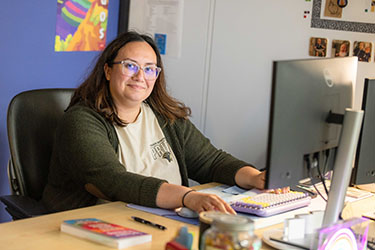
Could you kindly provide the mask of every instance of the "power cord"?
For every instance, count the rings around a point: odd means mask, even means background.
[[[324,188],[327,195],[327,197],[329,192],[325,182],[326,180],[320,169],[319,161],[317,158],[318,163],[317,167],[319,176]],[[329,160],[328,162],[329,156],[329,150],[326,150],[325,153],[325,159],[324,166],[323,171],[324,169],[323,174],[327,168],[328,164]]]
[[[310,158],[309,156],[306,156],[305,159],[307,166],[308,171],[311,182],[315,190],[319,195],[320,196],[321,196],[323,200],[327,202],[327,200],[320,192],[316,186],[314,182],[314,178],[312,176],[312,170]]]

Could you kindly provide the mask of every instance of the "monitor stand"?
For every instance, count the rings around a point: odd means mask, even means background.
[[[336,159],[334,164],[333,175],[331,183],[330,190],[322,224],[322,227],[327,227],[336,223],[343,208],[347,189],[349,185],[352,171],[352,164],[354,160],[356,149],[358,142],[363,116],[363,111],[355,111],[350,109],[346,109],[340,139],[339,146],[338,146]],[[283,235],[270,235],[270,239],[276,241],[281,242],[287,246],[285,249],[290,249],[288,246],[300,247],[302,249],[310,249],[311,245],[311,242],[316,242],[318,235],[314,234],[309,235],[305,235],[304,240],[299,239],[293,242],[285,239]]]

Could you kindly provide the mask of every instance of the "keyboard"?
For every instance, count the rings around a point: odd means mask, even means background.
[[[238,212],[253,214],[258,216],[265,217],[285,212],[299,208],[304,207],[309,205],[311,201],[311,197],[307,193],[292,191],[284,194],[266,193],[262,193],[240,199],[232,202],[231,205],[234,210]]]

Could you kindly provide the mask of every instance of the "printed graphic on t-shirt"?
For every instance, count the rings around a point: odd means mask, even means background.
[[[169,149],[168,144],[165,138],[163,138],[157,142],[150,145],[151,149],[152,156],[154,160],[156,160],[160,158],[168,160],[168,162],[171,162],[172,160],[171,153]]]

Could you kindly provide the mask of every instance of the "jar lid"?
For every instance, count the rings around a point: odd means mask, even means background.
[[[225,214],[220,215],[222,216],[216,217],[215,217],[212,224],[220,229],[224,230],[239,231],[249,231],[254,229],[253,221],[251,219],[241,216],[237,215]]]
[[[210,225],[216,217],[217,218],[221,216],[226,214],[221,212],[215,211],[204,211],[199,214],[199,220],[204,223]]]

